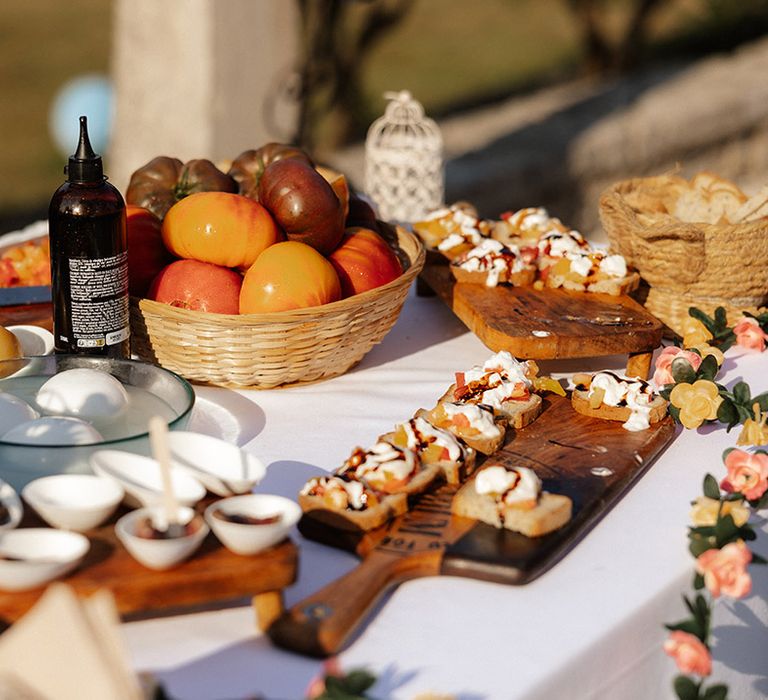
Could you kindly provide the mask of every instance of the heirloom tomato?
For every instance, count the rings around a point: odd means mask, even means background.
[[[343,297],[348,297],[383,285],[399,277],[402,273],[401,263],[391,248],[379,234],[367,228],[354,227],[347,229],[341,244],[329,257],[340,279]]]
[[[251,266],[262,251],[282,239],[282,234],[269,212],[258,202],[237,194],[217,192],[208,192],[191,195],[180,201],[169,210],[162,224],[162,234],[165,245],[176,256],[244,270]]]
[[[132,174],[126,194],[126,203],[143,207],[148,209],[163,220],[168,210],[177,202],[194,193],[210,191],[237,192],[237,184],[233,178],[222,172],[208,159],[197,159],[184,163],[178,159],[165,156],[158,156],[137,170]]]
[[[148,298],[180,308],[214,313],[237,314],[239,306],[239,296],[243,278],[239,273],[231,269],[208,263],[192,260],[178,260],[165,267],[154,280],[148,294]]]
[[[341,296],[341,289],[338,277],[331,263],[312,247],[295,241],[286,241],[272,246],[263,252],[245,275],[240,295],[240,313],[262,313],[317,306],[338,300]]]

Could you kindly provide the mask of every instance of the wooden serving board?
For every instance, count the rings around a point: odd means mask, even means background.
[[[630,297],[568,291],[559,289],[536,290],[532,287],[513,287],[502,285],[492,288],[475,284],[456,283],[447,264],[431,264],[422,269],[421,278],[486,346],[495,351],[506,350],[518,358],[535,359],[562,359],[651,352],[661,343],[664,325]]]
[[[146,568],[131,557],[114,534],[114,521],[126,511],[121,509],[108,523],[85,533],[92,545],[83,562],[76,570],[61,580],[71,586],[77,594],[87,596],[104,587],[113,592],[118,610],[125,619],[150,617],[191,608],[204,609],[214,608],[237,599],[253,597],[257,613],[274,616],[282,610],[281,591],[296,580],[298,554],[296,545],[289,539],[257,555],[241,556],[231,553],[210,533],[193,557],[170,570],[156,571]],[[7,623],[15,621],[34,605],[46,588],[42,587],[28,591],[12,592],[0,591],[0,619]],[[41,527],[45,524],[27,508],[21,527]],[[261,621],[265,627],[272,620]]]
[[[337,652],[379,597],[392,585],[411,578],[438,575],[454,575],[518,585],[530,582],[556,564],[594,527],[649,467],[675,435],[675,425],[669,416],[646,431],[628,432],[619,423],[587,417],[575,412],[566,398],[548,395],[542,415],[527,428],[510,434],[504,447],[487,459],[499,463],[532,467],[542,479],[545,490],[569,496],[573,501],[573,519],[562,528],[541,538],[531,538],[450,514],[451,501],[458,487],[445,485],[422,497],[409,512],[376,531],[365,533],[344,527],[327,512],[318,511],[302,518],[299,527],[305,537],[356,552],[363,559],[355,569],[285,612],[268,629],[269,636],[280,646],[309,655],[324,657]]]

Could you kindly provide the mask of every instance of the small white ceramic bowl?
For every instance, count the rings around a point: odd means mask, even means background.
[[[25,528],[0,533],[0,589],[8,591],[20,591],[35,588],[64,575],[76,567],[82,560],[90,548],[89,540],[81,534],[47,528]]]
[[[50,355],[54,349],[54,337],[51,332],[43,328],[32,325],[15,325],[6,327],[18,338],[22,349],[22,353],[25,357]]]
[[[263,478],[267,470],[260,460],[231,443],[208,435],[187,431],[175,431],[168,434],[172,463],[183,469],[213,493],[223,497],[249,493]]]
[[[124,496],[124,491],[120,483],[115,480],[96,475],[80,474],[59,474],[35,479],[25,486],[22,492],[22,497],[40,516],[45,522],[54,527],[77,531],[84,531],[99,526],[111,516]]]
[[[151,458],[117,450],[98,450],[89,457],[90,468],[98,475],[118,481],[126,493],[126,502],[130,505],[147,507],[159,504],[163,499],[161,470],[157,461]],[[171,481],[174,493],[180,504],[191,507],[204,497],[205,489],[200,483],[178,467],[171,466]]]
[[[301,507],[295,502],[282,496],[262,494],[250,494],[223,499],[212,504],[205,510],[205,518],[216,536],[229,550],[237,554],[248,555],[255,554],[276,544],[284,539],[290,530],[298,521],[301,515]],[[262,518],[278,514],[282,517],[276,523],[252,524],[229,522],[213,515],[217,511],[227,514],[236,514],[259,518]]]
[[[204,520],[200,518],[199,527],[195,532],[187,536],[168,539],[150,539],[136,535],[136,528],[139,521],[148,517],[154,519],[162,515],[162,507],[157,507],[142,508],[128,513],[119,519],[115,526],[116,535],[131,555],[144,566],[156,570],[168,569],[188,558],[197,550],[209,532],[209,528]],[[188,522],[196,515],[191,508],[183,507],[179,509],[181,522]]]
[[[13,529],[17,527],[23,516],[23,506],[19,497],[15,490],[6,482],[0,479],[0,502],[7,510],[8,516],[6,522],[0,522],[0,531]]]

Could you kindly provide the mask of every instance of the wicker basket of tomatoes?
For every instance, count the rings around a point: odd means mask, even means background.
[[[182,162],[161,156],[134,173],[127,194],[131,308],[132,351],[143,360],[154,362],[191,380],[222,386],[266,388],[317,381],[345,373],[385,336],[397,320],[410,286],[424,264],[424,247],[411,232],[380,222],[362,199],[349,192],[344,176],[316,167],[301,150],[274,144],[240,154],[225,173],[206,161]]]

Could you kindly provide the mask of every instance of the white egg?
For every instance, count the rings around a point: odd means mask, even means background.
[[[86,420],[109,419],[114,418],[124,410],[128,403],[128,394],[120,381],[108,373],[86,368],[77,368],[59,372],[44,383],[39,390],[36,399],[38,406],[47,413],[72,416]]]
[[[0,434],[3,434],[18,425],[38,418],[39,414],[35,409],[23,400],[7,392],[0,392]]]
[[[29,421],[16,426],[2,436],[2,441],[20,444],[49,445],[81,445],[97,443],[103,440],[102,435],[90,424],[77,418],[58,416],[48,416]]]

